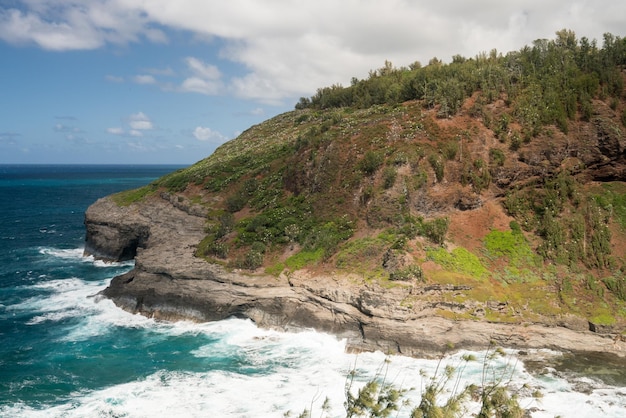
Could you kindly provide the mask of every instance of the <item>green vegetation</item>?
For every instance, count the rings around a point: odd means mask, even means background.
[[[484,279],[488,274],[489,272],[477,256],[466,249],[462,247],[458,247],[449,252],[445,248],[432,249],[428,250],[427,254],[429,258],[451,271],[467,275],[478,280]]]
[[[485,236],[484,240],[485,254],[488,259],[494,260],[500,258],[504,258],[506,262],[506,274],[513,275],[522,276],[522,271],[525,270],[540,267],[541,263],[537,256],[531,249],[529,244],[516,223],[514,223],[513,231],[503,231],[493,230]]]
[[[316,250],[304,250],[288,258],[285,262],[286,267],[293,271],[301,269],[306,266],[309,266],[316,263],[322,261],[324,254],[324,248],[320,248]]]
[[[389,380],[388,371],[389,360],[386,360],[374,378],[367,382],[355,392],[354,388],[357,371],[353,369],[347,377],[345,388],[345,417],[350,418],[382,418],[395,416],[405,408],[411,408],[410,418],[453,418],[465,416],[467,412],[467,403],[473,400],[478,402],[480,409],[476,416],[480,418],[497,417],[522,418],[528,413],[520,405],[515,390],[511,384],[511,378],[516,365],[509,362],[499,371],[494,364],[500,357],[508,361],[507,356],[501,349],[490,347],[482,361],[483,372],[481,384],[471,384],[464,387],[460,387],[460,380],[467,363],[479,360],[472,355],[464,355],[458,367],[447,365],[441,368],[443,358],[433,376],[421,371],[422,382],[420,403],[414,406],[405,398],[416,388],[404,388]],[[315,415],[313,410],[305,409],[298,418],[309,418]],[[322,415],[331,413],[328,398],[322,405]],[[534,389],[533,396],[539,399],[542,395],[541,391]],[[289,412],[283,416],[291,416]]]
[[[556,177],[543,179],[537,185],[542,187],[509,192],[505,201],[505,207],[511,215],[520,220],[523,228],[527,231],[534,232],[543,239],[536,252],[544,258],[562,264],[573,266],[582,261],[587,267],[594,268],[611,267],[611,232],[609,226],[613,205],[605,198],[614,199],[610,194],[603,196],[584,196],[579,190],[579,184],[569,172],[561,172]],[[614,203],[620,208],[619,195]]]
[[[491,103],[500,98],[503,91],[506,95],[507,101],[515,103],[514,113],[501,115],[494,127],[495,134],[504,141],[510,123],[514,120],[520,124],[525,135],[537,136],[544,125],[556,124],[562,132],[568,133],[568,120],[576,119],[577,109],[585,109],[593,97],[597,95],[619,98],[623,89],[623,81],[618,68],[626,63],[626,43],[624,39],[605,33],[602,48],[598,48],[595,41],[590,41],[586,38],[577,39],[573,31],[565,30],[558,31],[554,40],[538,39],[531,45],[505,55],[493,50],[488,54],[483,53],[473,58],[455,56],[451,64],[443,64],[438,60],[434,60],[427,66],[416,63],[408,67],[394,68],[389,61],[379,70],[370,72],[369,77],[363,80],[353,79],[351,86],[345,88],[338,85],[319,89],[311,99],[302,98],[295,108],[324,109],[342,107],[368,108],[374,105],[401,103],[410,100],[421,100],[427,108],[438,108],[437,116],[446,118],[456,114],[465,100],[475,91],[482,90],[481,105]]]
[[[120,192],[113,195],[113,199],[116,204],[120,206],[128,206],[133,203],[138,202],[144,199],[148,196],[154,193],[157,189],[154,183],[146,186],[136,189],[129,190]]]
[[[609,213],[622,228],[626,230],[626,187],[625,183],[613,182],[602,184],[602,190],[593,197],[596,203],[604,210],[608,211]]]
[[[310,268],[320,272],[354,273],[389,287],[419,283],[472,284],[468,298],[514,302],[520,311],[550,315],[572,312],[589,318],[605,314],[598,306],[606,307],[618,321],[626,321],[625,295],[626,189],[620,169],[626,120],[625,92],[626,40],[606,33],[600,45],[564,29],[551,40],[540,39],[516,51],[482,53],[470,59],[456,55],[448,65],[435,58],[426,65],[415,63],[406,68],[396,68],[390,63],[345,87],[338,85],[319,89],[311,98],[302,98],[295,109],[252,127],[188,169],[176,171],[143,188],[114,195],[116,204],[126,206],[164,191],[206,211],[206,234],[195,254],[229,268],[260,269],[277,276],[283,271]],[[500,222],[473,224],[472,213],[459,222],[467,211],[479,213],[495,205],[514,220],[504,232]],[[510,313],[485,312],[486,317],[512,320]],[[427,261],[439,264],[434,270],[422,265]]]

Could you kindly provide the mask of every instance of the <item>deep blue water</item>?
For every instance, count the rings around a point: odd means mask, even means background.
[[[84,316],[80,306],[63,306],[64,298],[80,297],[80,291],[97,292],[104,280],[129,269],[130,265],[105,265],[81,257],[84,238],[83,213],[89,205],[99,198],[118,191],[141,186],[179,167],[169,166],[0,166],[0,342],[0,368],[2,375],[0,382],[0,406],[21,402],[36,407],[65,401],[76,391],[96,388],[129,380],[138,374],[150,372],[138,362],[128,362],[125,367],[119,367],[121,359],[111,354],[111,336],[97,336],[82,343],[66,338],[69,330],[80,326]],[[132,334],[122,327],[114,337],[119,348],[136,344]]]
[[[373,377],[384,363],[399,386],[418,388],[412,391],[414,405],[419,401],[419,389],[424,383],[424,375],[432,374],[440,365],[435,361],[394,357],[388,364],[383,353],[345,354],[345,343],[331,336],[310,332],[291,334],[258,329],[248,321],[234,319],[209,324],[165,323],[121,311],[110,302],[97,296],[111,278],[132,268],[132,263],[107,264],[82,256],[84,241],[84,210],[99,198],[118,191],[138,187],[178,168],[174,166],[0,166],[0,417],[83,417],[87,416],[128,417],[177,416],[220,417],[281,417],[289,410],[296,416],[306,407],[313,407],[314,416],[322,416],[321,405],[328,396],[332,409],[326,416],[343,416],[344,387],[347,374],[356,366],[359,385]],[[525,385],[544,394],[543,399],[522,398],[524,407],[537,408],[536,416],[626,416],[626,389],[580,379],[587,393],[580,393],[554,369],[537,376],[528,373],[513,355],[495,362],[493,368],[508,374],[519,388]],[[480,361],[464,367],[461,382],[481,383],[483,371]],[[463,352],[444,360],[457,367]],[[407,416],[411,408],[405,408],[399,416]]]

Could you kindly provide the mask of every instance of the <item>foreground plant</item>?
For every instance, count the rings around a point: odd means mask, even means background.
[[[454,418],[472,416],[479,418],[524,418],[525,410],[520,406],[517,396],[511,393],[511,384],[517,363],[506,363],[505,367],[498,369],[495,365],[496,359],[507,355],[502,349],[490,347],[484,355],[480,385],[470,384],[462,387],[461,379],[467,363],[478,360],[474,355],[469,354],[462,357],[462,362],[457,368],[447,364],[441,372],[442,357],[432,377],[422,370],[421,375],[427,385],[422,389],[420,403],[412,409],[409,417],[414,418]],[[356,376],[356,367],[351,370],[346,380],[344,405],[346,418],[384,418],[398,415],[403,408],[410,407],[410,401],[405,397],[409,392],[416,389],[398,387],[387,379],[389,360],[388,358],[378,371],[373,379],[369,381],[355,393],[353,389]],[[323,405],[320,417],[330,416],[329,400],[327,398]],[[312,406],[300,414],[297,418],[312,418]],[[470,408],[479,412],[470,413]],[[285,416],[291,416],[288,412]]]

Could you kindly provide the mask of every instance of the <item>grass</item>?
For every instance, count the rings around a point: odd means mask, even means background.
[[[601,313],[591,318],[590,321],[594,324],[599,325],[610,326],[614,324],[615,324],[616,320],[614,316],[609,313]]]
[[[323,259],[324,255],[324,251],[323,247],[312,251],[304,250],[288,258],[284,263],[287,268],[292,271],[300,270],[306,266],[313,265],[319,262]]]
[[[382,238],[361,238],[349,242],[342,246],[336,256],[336,265],[338,268],[347,269],[358,270],[362,269],[364,265],[372,264],[372,260],[378,265],[377,261],[382,261],[381,256],[387,244]]]
[[[269,251],[265,260],[267,273],[276,276],[285,270],[293,271],[308,267],[358,274],[366,281],[379,280],[382,287],[402,285],[388,280],[389,272],[382,268],[383,255],[388,248],[423,258],[423,246],[430,245],[425,257],[441,266],[442,270],[423,269],[429,282],[471,285],[472,289],[458,293],[452,303],[504,301],[526,316],[539,315],[552,316],[573,312],[591,319],[605,314],[593,306],[608,301],[611,310],[615,307],[613,294],[622,296],[626,293],[622,275],[600,280],[603,275],[616,274],[623,263],[614,267],[604,262],[595,289],[584,290],[577,282],[564,282],[563,277],[573,270],[585,254],[569,257],[575,261],[567,264],[554,257],[552,261],[566,269],[549,277],[533,247],[542,242],[538,211],[552,210],[554,220],[565,231],[574,230],[581,204],[592,194],[598,207],[611,215],[615,225],[626,231],[626,185],[618,181],[575,192],[572,179],[567,176],[512,193],[506,201],[509,211],[526,229],[493,230],[484,237],[482,249],[472,252],[460,246],[449,251],[440,247],[453,242],[447,217],[432,219],[433,214],[446,215],[445,208],[436,208],[427,221],[418,216],[416,199],[434,186],[436,177],[461,184],[458,163],[467,161],[473,174],[488,173],[486,162],[479,164],[466,145],[481,134],[477,124],[474,132],[442,127],[418,102],[390,107],[383,105],[362,109],[305,110],[285,113],[253,127],[217,149],[211,156],[186,169],[175,172],[146,187],[114,195],[117,205],[127,206],[146,198],[162,187],[208,209],[207,239],[199,245],[199,253],[224,264],[249,252],[253,245],[263,243]],[[486,319],[512,320],[511,312],[485,311]],[[494,166],[502,164],[509,152],[492,150],[491,161]],[[280,258],[287,246],[296,244],[303,250],[285,260]],[[563,282],[574,289],[559,293],[558,286]],[[566,245],[576,237],[569,232],[565,236]],[[464,135],[463,148],[456,148],[460,135]],[[625,315],[614,313],[618,321]]]
[[[619,182],[610,182],[602,185],[602,192],[594,196],[600,206],[606,209],[609,208],[616,222],[621,226],[623,230],[626,230],[626,184]]]
[[[487,257],[493,259],[503,257],[512,265],[518,268],[522,268],[526,266],[536,266],[535,255],[524,236],[521,232],[492,230],[489,234],[486,235],[483,242],[486,252]]]
[[[489,274],[488,270],[477,256],[466,249],[462,247],[458,247],[449,252],[443,248],[431,249],[427,250],[427,254],[428,258],[450,271],[463,274],[478,280],[485,279]]]
[[[142,200],[156,191],[157,187],[153,184],[151,184],[140,188],[124,191],[114,194],[112,197],[115,203],[119,206],[129,206],[132,204]]]

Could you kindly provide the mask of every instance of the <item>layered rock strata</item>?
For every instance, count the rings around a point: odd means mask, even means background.
[[[451,348],[483,350],[493,343],[503,347],[526,349],[541,348],[578,351],[602,351],[626,355],[626,343],[618,336],[591,332],[586,321],[574,318],[562,318],[546,324],[497,324],[484,321],[453,321],[434,315],[436,310],[481,310],[479,306],[446,303],[440,296],[447,292],[463,292],[455,286],[419,285],[383,289],[374,285],[363,284],[357,277],[333,276],[313,276],[304,270],[278,277],[227,270],[194,256],[195,248],[204,236],[205,217],[201,210],[178,204],[172,196],[164,194],[127,207],[120,207],[109,197],[98,200],[86,212],[86,254],[105,260],[116,261],[135,258],[134,270],[115,278],[102,294],[127,311],[167,320],[213,321],[233,317],[249,318],[259,326],[284,330],[314,329],[346,339],[348,348],[355,350],[374,350],[416,356],[437,356]]]

